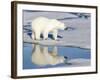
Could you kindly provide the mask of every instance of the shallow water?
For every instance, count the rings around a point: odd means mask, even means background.
[[[85,49],[76,47],[72,47],[56,46],[44,46],[33,44],[24,43],[23,54],[23,69],[34,69],[45,68],[60,67],[71,67],[78,66],[76,67],[84,66],[88,66],[90,65],[91,55],[90,49]]]

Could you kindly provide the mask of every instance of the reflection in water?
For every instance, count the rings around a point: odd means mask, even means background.
[[[72,67],[79,66],[77,67],[85,66],[89,66],[91,62],[91,56],[90,52],[91,54],[90,50],[80,48],[74,47],[57,46],[45,46],[41,45],[31,44],[24,43],[23,54],[23,69],[37,69],[46,68],[61,67]]]
[[[54,45],[50,51],[48,46],[47,46],[33,45],[34,49],[33,47],[32,56],[32,63],[37,65],[40,66],[52,65],[56,65],[62,63],[66,63],[67,61],[67,57],[61,56],[58,55],[57,51],[57,47],[55,46]]]

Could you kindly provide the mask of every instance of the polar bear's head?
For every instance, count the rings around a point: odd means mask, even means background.
[[[65,28],[65,27],[64,23],[61,22],[55,19],[52,19],[51,21],[54,26],[56,26],[57,29],[64,30]]]

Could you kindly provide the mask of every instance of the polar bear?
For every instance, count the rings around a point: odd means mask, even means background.
[[[61,22],[55,19],[51,19],[44,17],[39,17],[35,18],[32,22],[32,39],[35,40],[33,39],[40,40],[40,35],[43,34],[43,38],[44,40],[48,38],[48,34],[51,32],[53,36],[54,40],[57,40],[57,36],[59,28],[60,30],[64,30],[65,28],[64,23]]]

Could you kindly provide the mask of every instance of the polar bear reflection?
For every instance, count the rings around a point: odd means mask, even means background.
[[[47,46],[33,45],[34,47],[32,55],[32,63],[37,65],[40,66],[53,65],[54,65],[66,62],[67,61],[67,57],[61,56],[60,57],[57,53],[57,48],[55,45],[50,53],[50,51],[48,51],[48,47]]]

